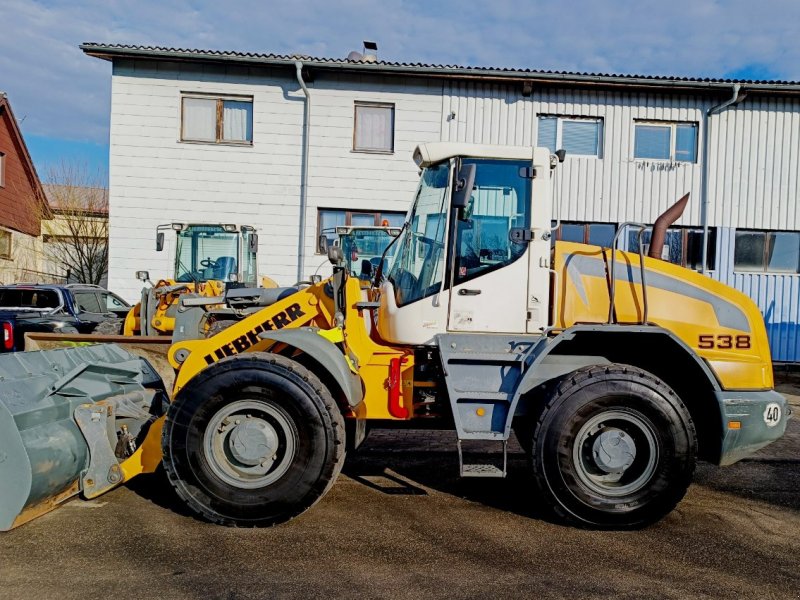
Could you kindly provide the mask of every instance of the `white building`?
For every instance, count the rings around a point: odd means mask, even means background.
[[[800,84],[659,77],[602,75],[427,65],[85,43],[84,53],[113,62],[110,157],[110,287],[132,300],[140,290],[133,272],[146,267],[155,277],[171,274],[170,252],[155,252],[155,226],[173,221],[251,224],[260,232],[259,270],[288,285],[325,262],[315,251],[317,233],[327,225],[402,221],[418,179],[410,154],[417,143],[441,140],[566,148],[568,158],[558,170],[561,237],[606,243],[622,221],[651,222],[684,193],[691,192],[689,207],[668,238],[671,261],[701,269],[704,237],[707,241],[707,273],[752,295],[765,314],[775,360],[800,360]]]

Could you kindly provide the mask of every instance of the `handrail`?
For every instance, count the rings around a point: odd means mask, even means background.
[[[616,279],[615,275],[616,257],[620,237],[627,227],[638,227],[638,233],[640,268],[642,291],[642,299],[643,307],[641,325],[647,324],[648,312],[648,306],[642,238],[644,231],[649,227],[643,223],[633,222],[624,222],[619,227],[612,241],[610,275],[611,280],[610,287],[610,302],[608,320],[608,324],[612,324],[616,323],[614,307],[615,308]]]

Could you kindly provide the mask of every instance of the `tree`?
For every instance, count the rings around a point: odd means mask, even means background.
[[[100,176],[91,174],[86,166],[68,162],[63,162],[49,169],[46,179],[49,183],[44,186],[53,216],[52,220],[42,222],[45,261],[49,264],[50,269],[62,272],[69,282],[100,284],[108,270],[108,190],[101,182]]]

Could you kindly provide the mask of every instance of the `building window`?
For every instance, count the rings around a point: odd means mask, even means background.
[[[734,270],[739,271],[785,273],[795,274],[800,272],[800,232],[770,231],[748,231],[738,230],[735,236]]]
[[[222,97],[192,96],[184,95],[182,99],[182,123],[181,140],[195,142],[245,144],[251,144],[253,139],[252,135],[253,119],[253,99],[242,97]]]
[[[606,223],[561,222],[552,239],[556,240],[589,244],[604,247],[611,247],[617,228],[616,224]]]
[[[393,104],[386,104],[355,102],[353,150],[361,152],[394,153],[394,114],[395,110]]]
[[[12,239],[11,232],[4,230],[0,230],[0,259],[6,259],[10,260],[12,251]]]
[[[5,187],[5,183],[6,157],[5,153],[0,152],[0,187]]]
[[[661,254],[662,259],[677,265],[696,270],[701,270],[702,260],[702,251],[703,229],[697,228],[685,228],[675,227],[667,230],[664,247]],[[707,247],[706,264],[706,270],[714,270],[716,261],[716,229],[709,228]],[[635,253],[639,252],[638,230],[632,228],[628,232],[628,251]],[[642,240],[644,244],[643,253],[648,255],[652,231],[647,229],[642,235]]]
[[[538,115],[538,133],[537,146],[548,148],[553,152],[559,149],[565,149],[568,156],[601,157],[603,123],[602,119],[594,118],[567,117],[551,115]]]
[[[634,159],[662,160],[676,162],[696,162],[697,154],[697,139],[698,123],[636,121],[635,128]]]
[[[317,235],[326,235],[330,245],[338,238],[335,227],[348,226],[353,226],[357,227],[386,225],[392,227],[401,227],[405,220],[405,213],[389,211],[380,212],[364,211],[355,211],[335,209],[320,209],[318,213],[318,228]]]

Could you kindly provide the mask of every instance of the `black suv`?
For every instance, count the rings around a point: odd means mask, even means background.
[[[31,332],[120,334],[125,317],[131,306],[118,296],[99,286],[87,284],[54,285],[48,284],[15,284],[0,287],[0,328],[2,335],[0,342],[0,352],[19,351],[24,349],[24,334]]]

